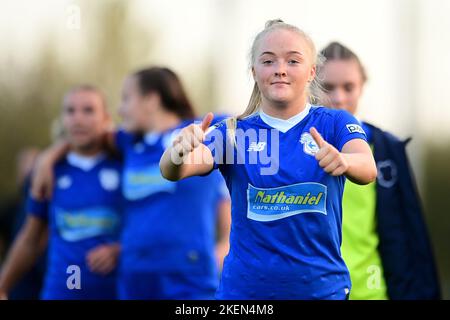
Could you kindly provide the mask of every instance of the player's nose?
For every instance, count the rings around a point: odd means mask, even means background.
[[[287,69],[285,64],[283,63],[277,63],[275,66],[275,77],[285,77],[287,74]]]
[[[330,96],[333,107],[338,108],[342,108],[344,104],[345,98],[345,96],[341,89],[334,89],[330,94]]]

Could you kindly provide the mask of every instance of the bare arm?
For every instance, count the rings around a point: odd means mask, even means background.
[[[229,238],[231,226],[231,201],[227,199],[228,200],[223,200],[219,203],[218,210],[218,236],[216,246],[216,256],[218,265],[220,270],[222,270],[224,258],[228,254],[229,248]]]
[[[348,142],[344,145],[342,149],[342,153],[347,162],[348,166],[347,170],[345,173],[346,177],[353,182],[359,184],[367,184],[372,182],[376,179],[377,175],[377,170],[374,158],[371,150],[369,145],[363,140],[359,139],[355,139]]]
[[[46,149],[40,154],[38,158],[35,166],[33,170],[33,175],[31,183],[31,193],[35,199],[42,200],[46,199],[50,199],[52,195],[54,177],[53,176],[53,169],[54,165],[57,161],[65,156],[69,150],[69,145],[68,140],[62,139],[57,142]]]
[[[354,139],[347,142],[343,147],[341,153],[333,146],[325,141],[315,128],[311,128],[310,132],[315,141],[319,145],[319,150],[315,156],[316,160],[319,161],[319,165],[328,173],[333,176],[345,175],[348,179],[357,184],[363,185],[372,182],[376,179],[377,173],[376,165],[370,147],[364,140],[358,139]]]
[[[213,169],[213,158],[210,150],[205,145],[201,144],[182,158],[176,151],[176,146],[172,146],[166,149],[160,161],[160,167],[163,177],[172,181],[177,181],[191,176],[195,176],[205,174],[209,172]],[[203,159],[199,161],[196,159]]]
[[[103,142],[105,149],[109,150],[113,152],[117,152],[118,150],[115,139],[116,131],[106,131],[103,137]]]
[[[0,274],[0,299],[6,299],[8,293],[23,276],[27,272],[28,272],[43,252],[46,246],[48,234],[47,228],[47,224],[42,220],[33,216],[28,216],[25,223],[13,244],[7,256],[1,271]]]

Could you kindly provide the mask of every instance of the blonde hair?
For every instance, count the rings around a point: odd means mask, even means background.
[[[280,19],[276,19],[267,21],[264,29],[257,34],[254,40],[251,48],[250,57],[250,68],[253,67],[256,60],[256,53],[257,47],[263,36],[270,32],[274,30],[280,29],[289,30],[294,32],[298,34],[305,40],[309,47],[311,56],[314,60],[312,64],[317,65],[321,64],[322,60],[317,54],[317,51],[313,41],[306,33],[295,26],[287,23]],[[253,114],[257,111],[259,106],[261,102],[261,93],[258,86],[256,82],[255,82],[251,96],[246,109],[237,119],[242,119],[249,116]],[[309,97],[311,101],[315,101],[316,97],[310,94],[314,91],[310,87],[319,86],[321,85],[314,78],[307,89],[310,97]]]
[[[293,25],[286,23],[280,19],[274,19],[266,22],[264,29],[257,34],[253,42],[250,53],[250,62],[249,67],[252,68],[256,60],[256,53],[257,47],[263,36],[272,31],[280,29],[292,31],[301,36],[305,40],[309,47],[311,56],[314,60],[312,65],[320,66],[324,60],[317,52],[315,45],[311,38],[305,32]],[[228,135],[234,140],[236,125],[238,119],[243,119],[252,115],[257,112],[262,100],[260,91],[257,83],[255,81],[252,93],[247,106],[244,112],[236,118],[230,118],[226,120],[227,128],[232,132]],[[306,89],[308,93],[310,102],[314,103],[322,98],[323,90],[318,80],[314,78]]]

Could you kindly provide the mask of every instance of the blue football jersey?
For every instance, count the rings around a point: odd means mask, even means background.
[[[203,275],[218,285],[217,269],[214,255],[217,203],[226,197],[223,193],[224,180],[219,173],[203,177],[194,177],[176,182],[169,181],[163,178],[160,172],[159,161],[165,149],[171,142],[177,131],[193,121],[186,121],[177,127],[161,134],[151,133],[141,137],[120,130],[116,136],[116,144],[123,155],[124,162],[123,181],[123,194],[125,198],[125,222],[121,242],[123,247],[121,261],[121,273],[182,273],[194,275]]]
[[[308,131],[314,126],[325,140],[341,151],[343,146],[352,139],[367,140],[359,122],[347,112],[309,105],[302,113],[289,120],[276,119],[260,112],[237,122],[235,130],[228,129],[225,120],[209,129],[205,143],[210,149],[214,157],[214,168],[219,169],[226,181],[232,200],[232,223],[230,239],[230,251],[225,261],[217,298],[222,299],[344,299],[351,288],[349,273],[340,253],[341,239],[342,209],[341,202],[345,176],[335,177],[328,174],[320,167],[315,155],[319,148]]]
[[[93,158],[89,158],[70,153],[66,158],[56,164],[54,171],[55,183],[52,200],[48,202],[38,201],[29,196],[27,203],[27,211],[32,215],[47,222],[49,226],[49,244],[47,268],[42,295],[42,299],[115,299],[116,277],[115,271],[105,276],[93,273],[88,269],[86,260],[88,252],[99,245],[118,242],[121,225],[122,213],[121,208],[123,203],[120,190],[121,178],[121,163],[104,155]]]

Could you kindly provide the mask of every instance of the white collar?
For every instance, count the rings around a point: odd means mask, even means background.
[[[100,153],[96,155],[92,156],[87,156],[81,155],[72,151],[68,153],[67,158],[68,163],[73,166],[81,169],[85,171],[89,171],[107,156],[103,153]]]
[[[286,120],[278,118],[273,117],[268,115],[261,110],[259,112],[260,117],[265,123],[274,128],[284,133],[286,132],[303,120],[308,114],[311,108],[311,104],[307,103],[303,111],[292,117]]]
[[[161,134],[156,132],[147,132],[144,136],[144,141],[149,145],[154,145],[158,140],[161,136]]]

